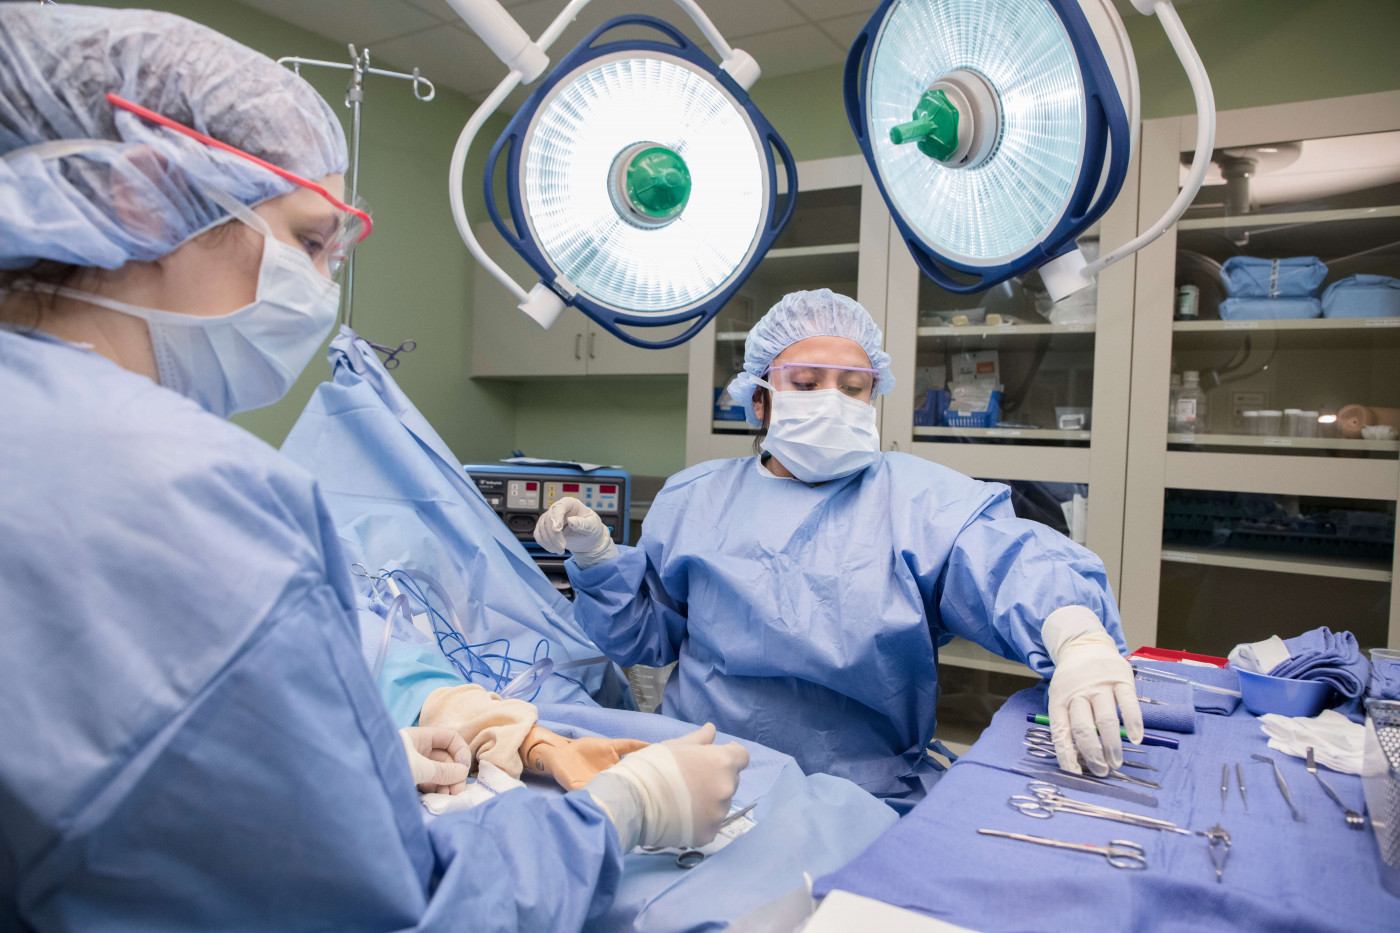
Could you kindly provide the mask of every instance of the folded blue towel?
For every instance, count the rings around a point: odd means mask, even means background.
[[[1284,641],[1291,655],[1268,672],[1270,676],[1329,683],[1345,701],[1335,708],[1355,721],[1364,721],[1361,699],[1366,690],[1369,677],[1369,663],[1361,653],[1354,635],[1347,631],[1335,633],[1325,626]]]
[[[1188,733],[1194,733],[1196,729],[1196,717],[1193,701],[1193,688],[1190,684],[1140,679],[1135,683],[1138,697],[1156,700],[1165,705],[1145,703],[1140,704],[1145,728],[1149,729]]]
[[[1185,664],[1176,662],[1133,660],[1134,666],[1145,669],[1158,669],[1177,678],[1183,677],[1201,684],[1235,691],[1239,691],[1239,677],[1233,670]],[[1197,712],[1229,716],[1240,703],[1239,697],[1215,693],[1193,687],[1192,703]],[[1151,681],[1140,678],[1137,682],[1140,688]]]
[[[1372,662],[1370,680],[1367,693],[1369,698],[1400,701],[1400,659],[1390,658],[1379,658]]]
[[[1254,257],[1234,256],[1225,261],[1221,269],[1221,277],[1227,293],[1231,298],[1256,297],[1274,298],[1285,297],[1310,297],[1316,295],[1327,274],[1327,266],[1315,257],[1291,257],[1273,260]]]
[[[1228,298],[1221,302],[1218,309],[1221,319],[1226,321],[1245,320],[1310,319],[1321,317],[1323,313],[1322,303],[1317,299],[1307,297],[1247,298]]]

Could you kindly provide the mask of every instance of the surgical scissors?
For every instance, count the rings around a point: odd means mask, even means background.
[[[1050,819],[1057,811],[1126,823],[1135,826],[1187,835],[1195,835],[1195,833],[1168,821],[1101,806],[1070,798],[1062,794],[1056,786],[1045,782],[1032,782],[1026,786],[1033,796],[1015,795],[1008,799],[1009,805],[1026,816],[1039,819]]]
[[[1037,758],[1052,759],[1057,759],[1057,754],[1053,745],[1035,740],[1028,739],[1023,743],[1027,749],[1027,754]],[[1155,771],[1160,770],[1147,763],[1125,760],[1122,766]]]
[[[979,834],[999,837],[1103,856],[1111,866],[1120,869],[1142,870],[1148,868],[1144,848],[1136,843],[1124,840],[1112,840],[1103,846],[1068,842],[1030,835],[985,829],[978,829]]]
[[[1053,747],[1053,739],[1050,731],[1047,727],[1039,726],[1031,726],[1026,729],[1026,739]],[[1147,755],[1146,750],[1123,741],[1123,752],[1128,753]]]

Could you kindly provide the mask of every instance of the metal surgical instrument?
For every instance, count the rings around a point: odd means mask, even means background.
[[[1133,842],[1122,840],[1112,840],[1103,846],[1067,842],[1030,835],[986,829],[978,829],[979,834],[999,837],[1103,856],[1111,866],[1121,869],[1141,870],[1148,868],[1144,848]]]
[[[1182,828],[1171,822],[1089,803],[1064,796],[1056,786],[1047,782],[1036,781],[1027,785],[1032,796],[1016,795],[1009,798],[1009,805],[1026,816],[1039,819],[1049,819],[1057,812],[1070,813],[1125,823],[1139,827],[1188,835],[1196,835],[1193,831]]]
[[[698,848],[687,848],[680,851],[676,857],[676,863],[679,868],[686,869],[694,868],[707,858],[707,853]],[[720,824],[716,833],[717,837],[729,826],[752,811],[757,803],[747,806],[727,816]],[[657,847],[639,846],[637,850],[648,853],[661,853],[667,851],[667,847]]]
[[[1327,793],[1344,811],[1344,816],[1347,826],[1352,829],[1362,830],[1365,825],[1365,817],[1349,808],[1341,799],[1335,791],[1323,778],[1316,768],[1313,746],[1307,746],[1306,751],[1306,768],[1318,781]]]
[[[1247,814],[1248,811],[1245,783],[1243,779],[1241,765],[1236,762],[1235,770],[1241,797],[1244,805],[1244,809]]]
[[[1028,740],[1023,743],[1027,749],[1027,753],[1033,757],[1048,759],[1058,759],[1057,755],[1053,745],[1034,740]],[[1152,765],[1140,762],[1124,760],[1123,767],[1135,768],[1156,771],[1160,770]]]
[[[1298,822],[1306,822],[1306,817],[1297,810],[1291,798],[1290,792],[1283,777],[1274,760],[1270,757],[1254,753],[1251,757],[1258,761],[1270,764],[1273,769],[1276,781],[1283,797],[1289,808],[1294,820]]]
[[[1027,740],[1051,746],[1053,749],[1053,741],[1050,730],[1043,726],[1029,726],[1026,731],[1025,736]],[[1130,744],[1125,740],[1123,744],[1123,752],[1128,753],[1147,755],[1147,750]]]

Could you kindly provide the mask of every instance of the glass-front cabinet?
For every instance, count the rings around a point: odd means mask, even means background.
[[[1400,126],[1393,94],[1223,113],[1208,180],[1179,224],[1138,258],[1129,508],[1124,545],[1132,572],[1159,586],[1138,585],[1124,595],[1142,640],[1219,655],[1242,641],[1299,633],[1322,625],[1354,631],[1364,648],[1397,643],[1400,619],[1393,597],[1395,504],[1400,485]],[[1191,121],[1173,119],[1144,125],[1141,214],[1151,215],[1174,196],[1193,153],[1183,150]]]

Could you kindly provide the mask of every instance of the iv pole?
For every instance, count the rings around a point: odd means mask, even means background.
[[[420,75],[419,69],[415,67],[410,75],[371,67],[369,50],[357,51],[355,44],[349,44],[348,49],[351,60],[349,64],[289,56],[277,59],[278,64],[290,65],[295,73],[300,75],[300,66],[305,65],[352,71],[351,80],[346,90],[345,104],[352,112],[349,204],[355,204],[358,196],[358,180],[361,116],[364,93],[364,76],[368,74],[411,81],[414,98],[425,103],[434,100],[435,88],[432,82]],[[353,328],[354,251],[346,260],[345,278],[340,323]],[[404,344],[397,350],[375,347],[389,354],[392,361],[398,352],[413,349]]]

